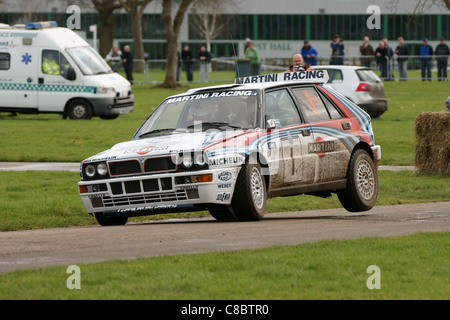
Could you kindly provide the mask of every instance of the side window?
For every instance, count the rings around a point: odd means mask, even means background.
[[[10,68],[10,54],[8,53],[0,53],[0,70],[9,70]]]
[[[294,125],[301,124],[301,119],[294,103],[294,102],[286,89],[281,90],[273,91],[266,93],[265,102],[265,117],[266,121],[269,119],[273,119],[276,124],[277,128]]]
[[[322,101],[323,101],[327,109],[329,114],[332,119],[338,119],[343,118],[343,117],[334,104],[322,93],[320,93],[321,98],[322,96]]]
[[[59,75],[61,74],[60,61],[59,52],[54,50],[43,50],[42,55],[42,71],[44,74],[55,75]]]
[[[343,75],[341,70],[333,69],[323,69],[326,70],[328,72],[329,78],[328,83],[342,83],[343,79]]]
[[[299,103],[301,111],[309,122],[316,122],[321,121],[330,120],[330,117],[326,108],[320,97],[314,88],[310,87],[304,88],[294,88],[293,91]]]

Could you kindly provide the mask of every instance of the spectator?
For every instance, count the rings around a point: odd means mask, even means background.
[[[373,47],[370,45],[368,36],[364,36],[363,44],[359,48],[361,56],[365,56],[360,59],[360,61],[362,66],[369,68],[371,68],[372,60],[373,62],[374,51]]]
[[[177,65],[176,78],[176,82],[179,82],[179,77],[181,69],[181,56],[179,51],[177,49]]]
[[[387,47],[386,49],[384,40],[379,42],[379,47],[376,48],[375,53],[375,59],[378,66],[381,72],[381,76],[383,80],[387,79],[387,57],[388,53],[387,52]]]
[[[251,75],[256,75],[260,74],[261,60],[257,49],[254,43],[250,43],[249,49],[248,47],[245,54],[245,55],[250,61],[250,65],[251,69],[250,71]]]
[[[130,45],[125,45],[121,56],[123,64],[127,79],[132,85],[134,81],[133,76],[134,56],[130,49]]]
[[[192,53],[189,47],[190,46],[185,45],[183,49],[181,55],[182,59],[184,62],[185,69],[188,81],[191,82],[193,81],[193,68]]]
[[[404,38],[399,36],[398,41],[398,45],[395,50],[395,54],[397,55],[398,68],[399,72],[400,81],[406,81],[407,79],[407,69],[408,57],[410,54],[409,48],[404,44]]]
[[[421,63],[422,82],[426,80],[431,81],[431,67],[432,63],[433,49],[428,43],[428,39],[424,37],[423,42],[419,49],[419,54],[421,62]]]
[[[200,62],[200,81],[203,82],[209,82],[209,76],[211,65],[210,67],[211,57],[211,53],[206,50],[205,46],[201,46],[200,50],[197,55],[197,58]]]
[[[337,35],[334,35],[331,44],[330,42],[331,52],[331,59],[330,64],[333,65],[343,65],[344,63],[344,46],[343,41],[340,36],[336,34]]]
[[[387,79],[388,81],[392,81],[393,79],[393,71],[391,65],[391,60],[394,54],[394,50],[388,45],[388,40],[385,38],[381,40],[385,43],[385,47],[387,51]]]
[[[291,64],[286,72],[291,72],[305,70],[303,71],[311,70],[311,68],[309,64],[306,64],[305,65],[303,56],[299,53],[294,53],[291,58]]]
[[[450,54],[450,50],[449,46],[445,43],[445,38],[441,36],[440,41],[435,50],[435,54],[437,57],[436,56],[438,71],[438,81],[448,81],[447,76],[448,58]]]
[[[111,50],[106,57],[106,62],[109,62],[112,70],[116,73],[119,68],[121,63],[121,56],[122,54],[120,50],[117,46],[114,46]]]
[[[246,52],[246,51],[249,47],[251,42],[251,39],[250,38],[246,38],[245,40],[244,51],[244,56]]]
[[[309,41],[305,40],[304,43],[304,45],[301,50],[301,55],[303,56],[304,60],[304,62],[312,66],[318,65],[317,64],[317,56],[318,54],[316,50],[310,45]]]

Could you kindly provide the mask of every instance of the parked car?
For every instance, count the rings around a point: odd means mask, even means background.
[[[378,117],[388,109],[388,104],[385,95],[385,90],[384,85],[380,78],[370,69],[364,67],[352,66],[336,66],[315,66],[314,70],[326,70],[328,73],[330,78],[328,84],[337,91],[366,111],[371,117]]]
[[[127,223],[128,217],[182,211],[208,210],[215,219],[259,220],[265,215],[267,199],[271,197],[309,194],[324,197],[336,192],[343,207],[350,211],[367,211],[374,206],[378,192],[377,168],[381,157],[381,148],[375,144],[369,115],[336,91],[324,85],[328,79],[327,71],[313,70],[238,78],[234,84],[192,89],[185,93],[169,97],[162,102],[136,132],[131,141],[120,143],[81,162],[81,180],[78,184],[82,201],[88,213],[94,215],[101,225],[118,225]]]

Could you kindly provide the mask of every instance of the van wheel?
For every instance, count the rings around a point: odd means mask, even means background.
[[[245,162],[238,176],[231,205],[237,218],[242,221],[254,221],[262,219],[266,211],[267,195],[265,182],[260,165],[253,157]]]
[[[86,100],[80,99],[76,99],[72,101],[71,101],[68,106],[68,114],[70,119],[75,120],[79,120],[83,119],[87,120],[92,118],[93,114],[92,109],[90,105]]]
[[[117,226],[124,225],[127,223],[128,219],[128,217],[126,216],[108,217],[101,213],[96,213],[94,214],[97,221],[101,226]]]
[[[338,198],[345,209],[351,212],[357,212],[370,210],[375,204],[378,193],[378,177],[376,168],[372,159],[365,150],[360,149],[354,152],[350,160],[347,176],[347,185],[346,189],[337,191]]]

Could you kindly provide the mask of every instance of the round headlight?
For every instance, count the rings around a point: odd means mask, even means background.
[[[94,166],[93,165],[89,165],[85,167],[85,173],[87,177],[91,178],[95,176],[96,171]]]
[[[185,168],[191,168],[193,165],[193,159],[191,155],[190,154],[187,154],[183,155],[182,159],[182,163]]]
[[[205,166],[207,162],[206,155],[204,153],[200,153],[195,155],[195,164],[201,167]]]
[[[106,163],[105,163],[101,162],[103,163],[98,164],[97,169],[98,174],[102,176],[106,175],[108,173],[108,169]]]

